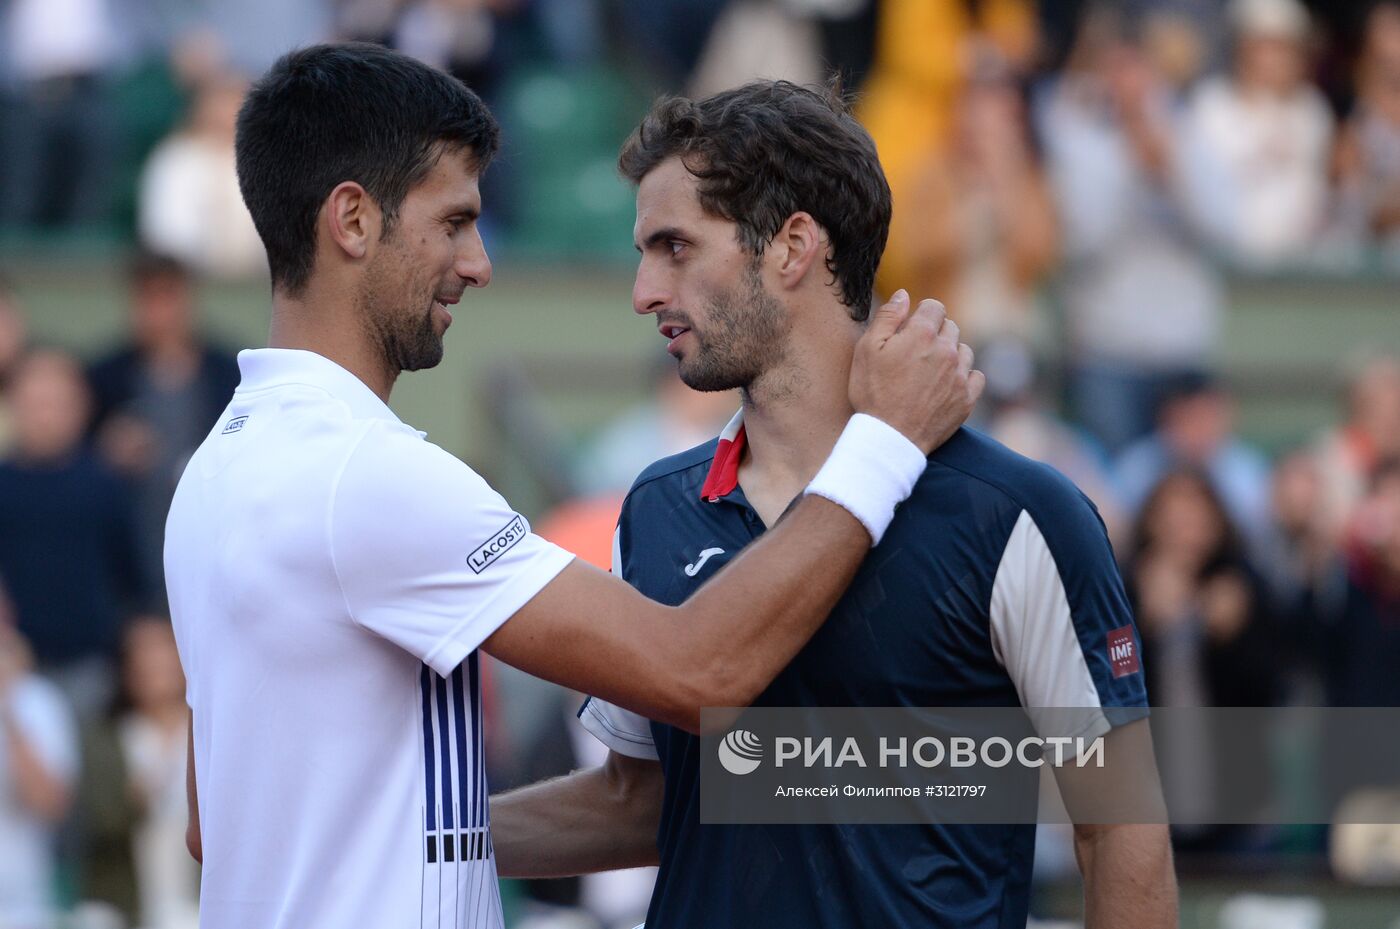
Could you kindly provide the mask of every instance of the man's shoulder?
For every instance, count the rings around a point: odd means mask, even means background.
[[[630,505],[635,497],[655,492],[674,493],[699,501],[700,490],[716,453],[719,439],[713,439],[687,450],[656,461],[641,472],[628,492],[625,506]]]
[[[1074,483],[1048,464],[1023,456],[981,432],[965,427],[929,456],[929,465],[920,481],[921,485],[944,486],[949,483],[965,485],[968,492],[1005,498],[1025,509],[1080,503],[1085,499]]]
[[[491,491],[484,479],[462,460],[404,423],[390,420],[351,419],[347,425],[347,433],[340,440],[335,456],[344,462],[340,469],[344,480],[351,481],[365,498],[437,496],[456,494],[472,496]]]
[[[1095,505],[1072,481],[1050,465],[1023,456],[976,430],[964,428],[929,456],[929,465],[914,492],[941,510],[950,492],[970,501],[979,514],[1000,510],[1006,514],[1008,531],[1022,513],[1027,514],[1043,532],[1059,535],[1101,531],[1102,523]]]

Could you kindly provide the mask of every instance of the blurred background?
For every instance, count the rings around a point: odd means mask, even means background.
[[[1323,735],[1312,706],[1400,706],[1400,66],[1400,3],[1276,0],[387,0],[0,0],[0,815],[0,928],[196,926],[198,870],[183,851],[184,687],[165,611],[160,559],[163,521],[178,474],[237,384],[236,350],[264,343],[269,300],[262,249],[238,194],[232,151],[234,117],[247,84],[290,47],[338,37],[384,42],[458,75],[480,92],[504,124],[504,150],[484,180],[484,235],[496,264],[492,287],[464,302],[442,368],[402,380],[396,410],[482,473],[549,537],[606,567],[620,496],[647,463],[716,435],[738,399],[693,393],[676,381],[653,327],[630,312],[633,194],[613,170],[617,148],[658,93],[708,94],[758,76],[816,82],[839,70],[877,144],[894,193],[894,223],[878,286],[941,298],[976,348],[990,383],[976,424],[1015,449],[1056,465],[1093,497],[1111,531],[1140,624],[1154,705],[1296,707],[1251,749],[1272,753],[1285,781],[1306,792]],[[1226,929],[1400,928],[1400,826],[1178,829],[1184,926]],[[488,757],[496,790],[599,761],[603,750],[570,720],[578,698],[496,664],[489,675]],[[513,927],[630,928],[645,910],[651,876],[636,872],[574,881],[505,884]],[[1065,833],[1043,827],[1037,861],[1036,924],[1079,926],[1078,879]],[[1395,823],[1400,784],[1380,782],[1360,797]]]

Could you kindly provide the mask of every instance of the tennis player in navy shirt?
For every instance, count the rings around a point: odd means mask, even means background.
[[[742,389],[743,408],[717,440],[652,465],[638,478],[624,504],[614,546],[614,570],[648,596],[675,604],[779,520],[825,457],[849,412],[845,380],[873,298],[873,279],[891,218],[890,195],[873,144],[837,98],[781,82],[760,82],[698,102],[675,98],[658,103],[623,149],[620,168],[638,187],[635,239],[642,256],[633,293],[636,313],[653,316],[687,384],[701,390]],[[755,701],[759,706],[1080,707],[1094,710],[1092,735],[1144,737],[1146,706],[1137,635],[1104,528],[1091,503],[1063,476],[965,428],[929,457],[929,466],[821,630]],[[592,698],[580,710],[581,722],[611,750],[606,765],[494,799],[492,813],[499,867],[505,876],[554,876],[649,864],[660,866],[647,929],[729,926],[1009,929],[1026,925],[1035,832],[1033,825],[702,825],[699,821],[699,738]],[[1175,927],[1176,890],[1166,826],[1157,825],[1078,826],[1074,830],[1089,929]],[[1060,770],[1061,784],[1073,791],[1074,768]]]

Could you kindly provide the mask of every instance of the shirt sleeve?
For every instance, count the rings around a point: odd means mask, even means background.
[[[1139,641],[1127,599],[1104,529],[1087,502],[1077,499],[1042,521],[1053,528],[1047,533],[1029,511],[1022,511],[1008,540],[995,577],[990,608],[993,650],[1016,686],[1020,699],[1042,736],[1095,738],[1112,728],[1147,715]]]
[[[329,530],[332,557],[348,612],[354,622],[391,641],[445,676],[561,572],[574,556],[533,534],[526,520],[469,467],[405,427],[386,423],[372,424],[347,461],[332,495]]]
[[[651,733],[651,722],[641,715],[596,698],[588,697],[580,708],[578,718],[585,729],[612,751],[631,757],[646,760],[660,760]],[[625,579],[621,555],[621,527],[614,533],[612,573]]]

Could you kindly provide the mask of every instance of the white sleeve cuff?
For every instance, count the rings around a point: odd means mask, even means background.
[[[578,718],[585,729],[612,751],[632,758],[655,761],[659,759],[651,734],[649,721],[639,715],[590,696],[579,711]]]

